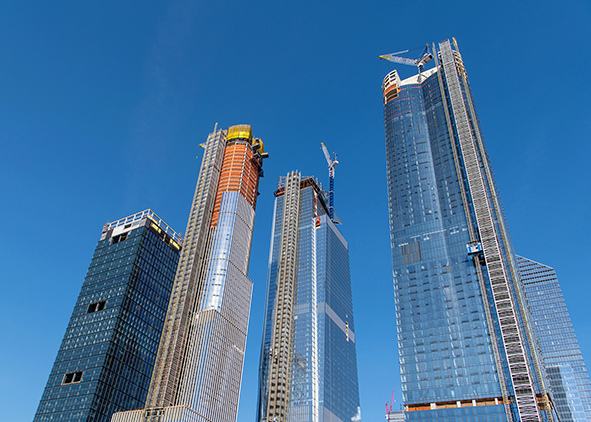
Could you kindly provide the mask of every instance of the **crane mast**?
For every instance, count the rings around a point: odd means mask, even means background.
[[[339,163],[337,160],[337,153],[334,154],[334,160],[332,159],[328,150],[325,145],[321,142],[323,152],[327,161],[329,169],[329,215],[330,219],[334,222],[334,188],[335,166]]]

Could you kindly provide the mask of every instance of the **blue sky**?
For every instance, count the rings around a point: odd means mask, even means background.
[[[177,231],[184,233],[201,157],[199,145],[215,127],[249,123],[270,154],[261,183],[249,276],[255,281],[238,422],[253,422],[255,415],[257,378],[273,201],[277,177],[295,169],[329,183],[320,142],[337,152],[340,163],[336,170],[336,211],[344,222],[342,230],[350,245],[362,418],[366,422],[383,420],[384,405],[395,388],[400,401],[388,227],[381,89],[382,78],[396,65],[377,59],[379,55],[456,37],[464,59],[517,253],[556,268],[585,358],[591,359],[591,326],[587,303],[591,292],[588,250],[591,210],[590,86],[585,78],[590,67],[591,4],[586,0],[469,2],[238,1],[69,1],[35,2],[23,0],[0,4],[0,180],[3,240],[0,244],[2,271],[0,366],[0,403],[5,421],[30,421],[35,412],[103,224],[150,207]],[[410,67],[396,66],[404,78],[415,71]]]

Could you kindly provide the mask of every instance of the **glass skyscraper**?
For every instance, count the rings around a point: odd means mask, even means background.
[[[555,270],[551,267],[517,255],[519,272],[524,285],[525,294],[532,316],[533,328],[538,340],[542,355],[553,402],[561,422],[591,421],[591,382],[578,343]]]
[[[247,277],[259,179],[265,154],[261,140],[253,137],[251,127],[247,125],[232,126],[225,130],[218,130],[217,125],[203,146],[205,150],[187,226],[185,238],[145,407],[134,411],[118,413],[112,419],[118,422],[235,422],[237,413],[253,282]]]
[[[387,178],[396,315],[403,402],[407,421],[537,421],[552,418],[541,368],[519,277],[516,260],[462,58],[456,44],[446,40],[433,47],[435,67],[405,80],[400,79],[396,70],[389,73],[383,83]]]
[[[260,387],[257,420],[261,422],[356,422],[360,421],[359,397],[348,244],[328,214],[326,195],[319,183],[312,177],[302,177],[298,171],[279,179],[275,203],[269,264],[267,295],[259,374]]]
[[[96,248],[34,420],[36,422],[50,421],[79,422],[108,422],[114,412],[142,407],[145,403],[181,248],[182,239],[151,210],[147,210],[105,225]]]

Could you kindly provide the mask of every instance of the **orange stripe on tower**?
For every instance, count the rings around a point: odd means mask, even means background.
[[[222,196],[226,192],[239,192],[248,202],[254,209],[256,205],[259,177],[259,166],[254,158],[254,154],[250,146],[245,142],[238,142],[229,145],[225,148],[220,177],[218,184],[217,193],[210,227],[214,227],[217,225]]]

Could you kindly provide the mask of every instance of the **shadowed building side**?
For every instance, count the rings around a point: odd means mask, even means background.
[[[182,238],[150,210],[141,212],[105,225],[91,262],[37,412],[33,421],[107,422],[115,412],[133,409],[144,406],[149,386],[182,243]]]

